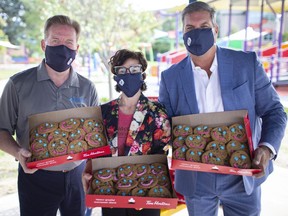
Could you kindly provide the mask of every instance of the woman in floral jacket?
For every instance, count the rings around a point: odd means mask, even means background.
[[[110,61],[111,67],[111,71],[114,75],[114,79],[117,83],[116,90],[122,94],[115,100],[113,100],[101,106],[103,119],[112,153],[113,156],[150,154],[163,153],[163,148],[170,141],[171,129],[169,120],[165,109],[160,103],[151,101],[141,93],[147,89],[146,83],[144,81],[146,77],[145,71],[147,67],[147,62],[141,52],[135,52],[124,49],[117,51],[115,55],[111,57]]]
[[[141,93],[137,102],[134,113],[132,115],[132,120],[129,126],[127,133],[126,139],[124,143],[124,155],[142,155],[159,153],[163,153],[163,149],[168,143],[170,139],[170,123],[167,116],[166,112],[163,106],[156,102],[150,101]],[[107,132],[108,142],[110,145],[113,157],[119,155],[118,147],[119,149],[118,140],[121,133],[123,137],[123,131],[127,131],[123,127],[119,128],[119,112],[121,112],[121,97],[101,106],[104,122],[105,127]]]
[[[110,59],[111,71],[114,75],[113,79],[117,82],[116,86],[116,91],[121,92],[120,97],[101,106],[103,120],[112,154],[112,156],[126,156],[135,155],[158,154],[164,154],[163,148],[168,144],[171,138],[171,127],[169,119],[165,109],[161,104],[150,100],[141,93],[147,89],[146,83],[144,81],[146,77],[145,71],[148,63],[141,52],[135,52],[125,49],[117,51]],[[139,211],[134,209],[102,208],[102,215],[117,216],[135,215],[160,216],[160,209],[143,209]],[[92,177],[87,174],[83,174],[86,180]],[[89,162],[86,166],[89,167]]]

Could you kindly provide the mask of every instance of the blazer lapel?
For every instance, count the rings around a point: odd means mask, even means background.
[[[182,68],[182,70],[178,72],[181,79],[182,85],[186,98],[190,111],[190,113],[199,113],[196,96],[195,89],[194,76],[192,70],[191,61],[189,56],[187,56],[186,59],[186,61],[183,61]]]
[[[225,111],[232,110],[235,108],[233,103],[234,102],[230,99],[233,98],[233,81],[232,83],[233,77],[233,58],[231,58],[231,56],[225,54],[221,48],[217,47],[217,52],[218,70],[219,78],[220,82],[221,92],[224,109]]]

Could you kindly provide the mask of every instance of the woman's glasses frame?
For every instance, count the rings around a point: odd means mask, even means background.
[[[115,74],[119,75],[128,74],[126,73],[134,74],[141,73],[143,72],[142,67],[142,65],[140,64],[135,64],[137,65],[132,65],[128,68],[127,68],[124,66],[114,66],[114,70]]]

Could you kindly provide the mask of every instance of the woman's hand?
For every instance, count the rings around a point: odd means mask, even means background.
[[[87,193],[89,188],[91,177],[92,179],[92,160],[90,159],[88,159],[86,165],[85,169],[82,175],[82,181],[84,192]]]

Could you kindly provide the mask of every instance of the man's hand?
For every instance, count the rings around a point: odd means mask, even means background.
[[[38,170],[39,169],[33,168],[35,169],[29,169],[26,164],[28,158],[31,157],[31,152],[28,151],[28,150],[21,148],[20,149],[18,152],[17,158],[16,159],[18,160],[22,167],[25,173],[30,174],[32,174]]]
[[[261,169],[261,172],[255,174],[252,176],[259,178],[265,175],[265,171],[268,165],[270,158],[271,153],[269,148],[265,146],[260,146],[255,150],[254,154],[254,158],[252,162],[252,167],[254,168]]]

